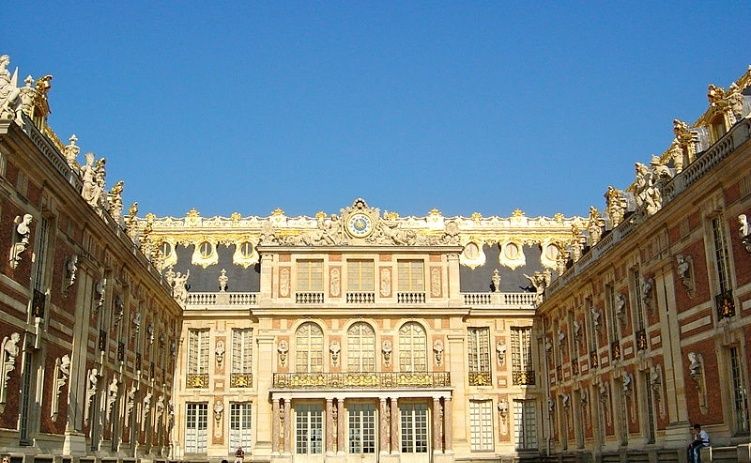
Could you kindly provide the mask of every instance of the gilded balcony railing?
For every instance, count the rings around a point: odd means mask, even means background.
[[[187,378],[186,385],[187,388],[208,388],[209,382],[209,376],[206,372],[202,374],[187,374]]]
[[[488,386],[492,385],[491,375],[489,371],[482,372],[469,372],[468,377],[470,386]]]
[[[535,370],[516,370],[512,372],[512,381],[513,385],[535,385]]]
[[[341,373],[273,373],[273,387],[277,389],[367,389],[396,388],[427,388],[450,387],[450,373],[446,372],[345,372]]]
[[[235,388],[249,388],[253,386],[253,377],[252,373],[230,373],[230,387]]]

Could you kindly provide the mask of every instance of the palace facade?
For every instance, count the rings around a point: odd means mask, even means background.
[[[734,461],[750,461],[748,400],[751,291],[751,167],[750,72],[725,89],[710,85],[708,111],[692,124],[674,120],[674,142],[648,165],[637,163],[635,183],[623,189],[608,187],[603,213],[591,206],[588,217],[529,217],[518,209],[509,217],[446,217],[436,209],[419,218],[381,210],[359,197],[337,211],[290,218],[280,208],[264,216],[203,217],[196,209],[181,217],[138,216],[137,203],[123,213],[121,180],[106,190],[106,161],[90,153],[81,157],[75,135],[64,145],[48,123],[51,76],[20,81],[0,56],[0,245],[7,257],[0,266],[0,451],[14,461],[221,461],[243,449],[246,461],[304,463],[506,461],[683,461],[689,424],[700,422],[711,434],[715,455]]]

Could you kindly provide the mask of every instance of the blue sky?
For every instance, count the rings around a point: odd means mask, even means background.
[[[2,11],[3,37],[0,53],[7,53],[23,75],[54,74],[50,123],[63,139],[76,132],[82,149],[108,158],[108,185],[123,177],[126,182],[125,202],[139,201],[142,212],[181,216],[193,206],[204,215],[265,215],[279,206],[290,215],[336,212],[360,195],[371,205],[406,215],[422,215],[435,206],[446,215],[508,215],[518,206],[530,215],[585,214],[590,203],[602,208],[606,185],[626,186],[633,178],[633,164],[668,147],[674,116],[692,121],[706,108],[706,86],[710,81],[726,87],[751,64],[747,46],[751,9],[749,2],[567,2],[217,2],[18,2]]]

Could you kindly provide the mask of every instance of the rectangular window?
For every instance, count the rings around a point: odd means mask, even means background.
[[[246,454],[251,450],[251,403],[247,402],[234,402],[230,404],[230,424],[229,447],[229,453],[232,454],[239,448],[243,449]]]
[[[354,454],[371,454],[375,453],[375,409],[373,405],[369,404],[356,404],[348,407],[349,425],[349,453]]]
[[[421,260],[398,260],[398,291],[403,292],[422,292],[425,290],[424,279],[424,262]]]
[[[607,284],[605,287],[605,301],[608,318],[607,322],[608,324],[609,341],[612,343],[619,340],[618,328],[615,298],[615,290],[613,284]]]
[[[571,359],[577,363],[580,355],[579,350],[578,338],[581,334],[581,327],[579,327],[579,332],[577,333],[576,321],[574,313],[570,310],[567,314],[567,321],[569,329],[568,340],[568,345]]]
[[[347,290],[353,292],[370,292],[375,291],[375,276],[374,272],[375,266],[373,260],[348,260],[347,265],[348,271]]]
[[[202,403],[186,403],[186,422],[185,445],[185,452],[189,454],[205,454],[207,445],[207,416],[208,404],[204,402]]]
[[[629,272],[629,282],[631,306],[634,316],[635,330],[641,330],[645,328],[645,323],[641,295],[641,282],[640,273],[638,268],[632,268]]]
[[[208,387],[209,342],[209,329],[189,329],[188,334],[187,388],[204,388]]]
[[[471,448],[472,451],[491,451],[494,449],[493,428],[493,423],[492,400],[484,400],[482,401],[470,401],[470,416]]]
[[[531,358],[532,360],[531,328],[527,327],[512,327],[511,332],[512,366],[512,382],[516,385],[535,385],[535,373]]]
[[[730,370],[733,388],[733,398],[735,425],[735,434],[746,434],[749,432],[748,423],[749,419],[746,395],[747,391],[741,367],[741,361],[737,346],[734,346],[729,349],[730,363]]]
[[[253,329],[232,329],[232,358],[231,373],[252,373],[252,339]]]
[[[45,283],[45,277],[49,244],[49,232],[50,224],[48,219],[42,216],[39,226],[39,232],[35,254],[36,265],[34,275],[34,289],[42,292],[46,292]]]
[[[514,400],[514,439],[515,445],[517,450],[530,449],[537,449],[538,445],[537,440],[537,430],[535,408],[535,400]]]
[[[399,406],[401,414],[401,445],[402,453],[428,453],[428,427],[427,406],[423,404],[405,404]]]
[[[655,442],[655,419],[654,408],[653,393],[649,379],[648,373],[641,373],[642,381],[642,386],[644,390],[646,411],[645,418],[647,421],[646,425],[647,443],[651,444]]]
[[[489,328],[468,328],[469,381],[470,385],[490,385],[490,358],[489,347],[490,341],[489,332]]]
[[[592,298],[588,296],[585,301],[586,314],[587,324],[587,335],[589,351],[592,352],[597,350],[597,334],[595,329],[594,316],[593,312],[594,308]]]
[[[323,430],[323,410],[320,405],[310,404],[308,405],[300,405],[295,408],[296,414],[296,447],[295,452],[298,454],[322,454]]]
[[[711,219],[711,223],[713,239],[715,259],[714,259],[719,292],[723,294],[727,291],[731,289],[730,276],[727,245],[721,217],[718,216]]]
[[[323,292],[323,260],[297,260],[297,290],[301,292]]]

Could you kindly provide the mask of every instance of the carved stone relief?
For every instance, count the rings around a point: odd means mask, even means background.
[[[14,227],[12,243],[10,251],[10,266],[15,269],[21,261],[23,253],[28,249],[30,242],[31,228],[30,228],[33,218],[31,214],[24,214],[23,217],[17,215],[14,221],[15,227]]]

